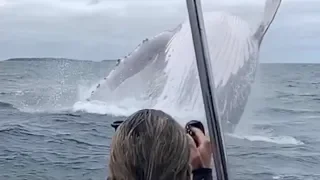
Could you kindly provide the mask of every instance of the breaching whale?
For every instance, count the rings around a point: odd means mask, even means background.
[[[120,60],[114,69],[92,90],[91,95],[88,101],[104,97],[106,101],[116,102],[126,98],[135,98],[145,102],[141,107],[161,109],[168,112],[174,116],[178,115],[174,112],[186,112],[186,116],[202,114],[204,118],[203,104],[192,39],[190,25],[188,20],[187,20],[174,29],[163,32],[152,38],[146,39],[128,55]],[[204,19],[207,35],[208,47],[211,59],[211,65],[213,73],[219,114],[223,128],[231,132],[239,122],[242,115],[250,93],[251,86],[254,81],[257,68],[261,43],[277,12],[282,0],[267,0],[265,5],[263,18],[257,28],[252,28],[247,22],[236,16],[225,12],[216,12],[204,13]]]

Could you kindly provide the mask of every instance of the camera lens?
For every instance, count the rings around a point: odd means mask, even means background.
[[[191,135],[192,137],[193,135],[193,133],[191,129],[193,127],[200,129],[205,135],[205,132],[203,124],[199,121],[195,120],[192,120],[187,123],[185,128],[187,133]]]
[[[125,121],[116,121],[112,123],[111,126],[112,127],[116,130],[117,130],[117,128]]]

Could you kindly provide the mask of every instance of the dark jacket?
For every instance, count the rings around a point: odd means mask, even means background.
[[[212,169],[208,168],[200,168],[192,171],[193,175],[193,180],[213,180],[212,173]]]

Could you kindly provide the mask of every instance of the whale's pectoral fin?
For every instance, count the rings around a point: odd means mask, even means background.
[[[282,0],[266,0],[266,2],[264,10],[264,16],[261,23],[260,24],[258,28],[254,34],[254,37],[259,41],[259,45],[260,45],[264,37],[275,17],[280,6]]]

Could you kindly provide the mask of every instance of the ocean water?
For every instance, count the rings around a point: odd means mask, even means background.
[[[120,107],[111,103],[107,105],[78,103],[99,80],[106,76],[116,63],[112,61],[95,62],[51,59],[47,60],[33,59],[26,60],[0,61],[0,180],[70,180],[97,180],[106,178],[111,139],[114,132],[110,125],[113,121],[122,119],[135,109],[132,103],[132,109]],[[244,114],[240,123],[233,134],[225,134],[225,139],[231,180],[268,180],[272,179],[287,180],[315,180],[320,179],[320,119],[320,65],[310,64],[262,64],[259,69],[257,79]]]

